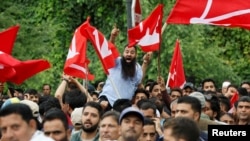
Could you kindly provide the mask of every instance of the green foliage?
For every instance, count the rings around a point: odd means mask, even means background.
[[[108,40],[111,30],[115,23],[121,31],[116,41],[117,48],[122,53],[123,48],[127,42],[127,15],[126,0],[107,0],[103,1],[97,0],[79,0],[75,1],[67,0],[53,0],[49,1],[45,0],[30,1],[26,0],[9,0],[7,1],[2,1],[0,7],[0,29],[2,30],[17,24],[21,25],[15,44],[12,55],[21,60],[41,59],[41,58],[49,60],[52,66],[50,69],[40,73],[27,80],[18,87],[33,88],[40,90],[43,83],[50,83],[54,91],[59,83],[65,61],[73,34],[76,28],[82,24],[89,15],[90,19],[90,23],[105,35]],[[183,56],[183,60],[186,76],[191,78],[195,78],[196,85],[199,85],[202,79],[209,77],[215,79],[219,87],[223,80],[228,79],[237,84],[244,79],[250,79],[249,65],[250,61],[250,52],[248,48],[250,46],[249,35],[249,31],[237,28],[227,28],[204,25],[168,25],[162,36],[162,42],[160,51],[154,52],[153,57],[147,72],[146,79],[155,79],[159,73],[167,80],[171,60],[176,39],[181,40],[181,47]],[[146,18],[156,6],[160,3],[164,4],[164,10],[163,25],[176,0],[141,0],[143,18]],[[104,80],[106,77],[100,62],[92,46],[88,44],[87,55],[91,62],[89,66],[91,73],[95,75],[95,79],[92,83],[97,80]],[[139,49],[138,60],[141,64],[141,59],[144,53]]]

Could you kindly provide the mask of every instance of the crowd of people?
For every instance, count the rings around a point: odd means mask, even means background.
[[[250,125],[250,82],[242,82],[239,86],[233,84],[229,81],[223,82],[220,90],[217,88],[213,79],[204,79],[199,89],[194,86],[192,82],[186,82],[183,88],[176,87],[167,90],[164,78],[161,75],[154,79],[144,80],[144,77],[151,58],[151,53],[146,53],[143,57],[143,63],[141,66],[137,61],[137,48],[126,46],[121,57],[116,59],[116,66],[110,70],[110,74],[107,79],[99,82],[95,85],[81,83],[78,79],[63,73],[60,83],[53,94],[51,92],[52,87],[48,84],[44,84],[41,92],[35,89],[28,89],[24,91],[17,89],[9,89],[5,94],[4,90],[4,83],[0,83],[1,104],[0,115],[0,119],[1,141],[8,141],[12,140],[21,141],[39,141],[43,140],[48,141],[150,141],[173,141],[177,140],[188,141],[208,141],[208,125]],[[112,30],[110,41],[114,41],[119,30],[116,28]]]

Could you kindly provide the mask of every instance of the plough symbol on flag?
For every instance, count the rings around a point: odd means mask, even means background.
[[[210,24],[217,25],[212,22],[215,22],[231,18],[233,17],[242,15],[250,13],[250,9],[246,9],[235,11],[221,15],[213,17],[214,18],[207,18],[206,20],[206,18],[208,14],[211,9],[213,2],[213,0],[208,0],[206,6],[206,7],[203,12],[200,18],[192,18],[190,19],[190,23],[194,24],[199,23],[206,24]],[[219,24],[221,25],[228,26],[232,25],[229,23],[227,24]]]
[[[108,46],[108,41],[104,38],[101,36],[100,35],[101,39],[99,39],[99,34],[97,30],[95,29],[93,33],[94,37],[95,37],[95,41],[97,48],[101,55],[101,56],[103,59],[111,55],[112,55],[112,53]],[[100,40],[103,40],[103,42],[101,46],[100,45]]]
[[[74,35],[72,42],[72,46],[69,50],[69,52],[67,58],[68,59],[72,58],[79,54],[79,53],[76,49],[76,36]]]
[[[153,33],[150,33],[150,27],[147,27],[146,34],[139,40],[135,40],[137,41],[139,45],[144,46],[148,46],[152,44],[156,44],[160,42],[159,35],[160,37],[160,33],[157,32],[157,28],[154,28]],[[140,28],[141,33],[142,32],[144,28],[142,23],[139,24]],[[158,16],[158,18],[156,26],[157,27],[159,26],[159,22],[161,22],[160,20],[160,16]]]

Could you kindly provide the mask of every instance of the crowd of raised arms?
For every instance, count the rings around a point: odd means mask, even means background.
[[[205,78],[201,83],[201,88],[196,88],[192,82],[186,82],[183,88],[166,88],[166,82],[161,75],[154,79],[144,80],[147,68],[150,63],[152,53],[146,53],[143,57],[144,62],[140,65],[137,61],[137,49],[134,47],[129,47],[125,46],[122,55],[116,59],[116,64],[114,68],[110,69],[110,75],[106,80],[100,81],[95,84],[84,84],[74,77],[62,73],[61,81],[57,88],[54,88],[55,94],[51,93],[52,89],[49,83],[42,85],[43,90],[31,89],[27,89],[24,91],[20,89],[10,89],[6,92],[4,92],[5,83],[0,83],[1,104],[0,115],[0,119],[1,141],[89,141],[208,141],[208,125],[250,125],[250,82],[243,82],[239,85],[235,85],[228,81],[223,82],[220,87],[216,87],[215,79]],[[120,29],[114,28],[111,33],[110,41],[114,42]]]

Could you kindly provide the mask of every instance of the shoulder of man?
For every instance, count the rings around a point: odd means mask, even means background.
[[[71,135],[71,137],[70,141],[81,141],[81,135],[82,131],[78,131],[80,132],[77,132]]]
[[[39,130],[37,130],[32,137],[30,141],[55,141],[55,140],[49,137],[45,136],[43,132]]]
[[[208,141],[208,133],[203,131],[201,131],[200,134],[199,141]]]

